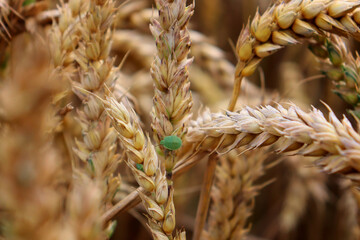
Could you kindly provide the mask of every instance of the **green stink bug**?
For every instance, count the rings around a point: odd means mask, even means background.
[[[174,135],[170,135],[172,136],[168,136],[164,137],[164,139],[160,141],[160,144],[166,148],[166,149],[171,150],[176,150],[180,148],[182,144],[182,140],[178,137]]]
[[[144,171],[143,166],[144,165],[140,164],[136,163],[136,168],[141,171]]]

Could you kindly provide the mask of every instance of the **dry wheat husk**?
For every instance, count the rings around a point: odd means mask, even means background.
[[[190,43],[189,34],[186,28],[187,23],[193,12],[193,5],[187,6],[185,1],[180,0],[172,2],[164,1],[156,1],[156,6],[159,11],[159,19],[152,19],[150,28],[156,40],[157,52],[150,72],[154,81],[155,90],[152,128],[154,132],[155,141],[159,144],[162,139],[166,136],[175,135],[182,139],[186,131],[185,122],[190,115],[189,114],[192,104],[191,94],[189,90],[190,84],[188,78],[187,67],[192,61],[186,58],[190,48]],[[185,239],[185,232],[183,231],[177,233],[174,238],[173,231],[175,228],[175,209],[173,201],[173,196],[174,190],[171,179],[171,173],[172,169],[175,164],[175,156],[174,152],[165,151],[165,160],[161,163],[158,162],[154,148],[149,139],[145,140],[143,133],[139,132],[140,140],[138,151],[142,149],[146,141],[150,152],[143,160],[139,154],[133,159],[143,166],[145,173],[142,180],[137,179],[138,183],[148,192],[158,192],[151,198],[139,192],[149,216],[148,225],[155,239],[169,238],[172,239]],[[131,138],[133,129],[132,125],[137,124],[129,117],[131,113],[125,113],[126,109],[113,101],[112,105],[117,107],[117,113],[123,112],[121,121],[118,120],[121,115],[113,116],[113,122],[117,120],[117,129],[122,135],[123,143],[129,143],[125,138]],[[136,177],[141,176],[142,172],[134,167],[132,164],[128,164],[132,169]],[[164,166],[168,172],[169,187],[166,180],[164,172]],[[154,162],[149,168],[148,161]],[[128,124],[122,127],[121,122]],[[136,114],[132,111],[132,117]],[[160,149],[164,152],[164,147]]]

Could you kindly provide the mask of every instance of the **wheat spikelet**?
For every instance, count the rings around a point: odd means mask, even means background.
[[[191,53],[196,60],[196,64],[197,64],[209,71],[216,81],[218,81],[221,86],[227,87],[231,87],[233,71],[234,71],[234,67],[230,62],[225,59],[225,53],[213,44],[210,39],[201,33],[190,29],[190,35],[192,43],[191,49]],[[136,32],[143,32],[144,26],[148,26],[152,18],[158,17],[158,13],[153,11],[151,8],[147,8],[139,10],[141,8],[140,3],[145,4],[142,2],[137,2],[130,5],[128,11],[120,18],[124,18],[131,23],[129,23],[130,27],[137,30]],[[141,51],[135,47],[131,46],[142,46],[144,42],[137,42],[137,44],[131,42],[132,36],[127,35],[118,30],[120,36],[116,37],[116,32],[114,36],[120,41],[126,43],[126,47],[129,47],[140,54],[147,53],[149,50]],[[147,32],[143,33],[137,33],[135,37],[135,41],[138,41],[146,36]],[[115,45],[124,48],[125,47],[117,44]],[[129,34],[135,34],[135,30]],[[146,39],[145,44],[148,43]]]
[[[211,114],[207,111],[195,121],[192,122],[184,148],[195,148],[195,151],[225,151],[242,146],[246,146],[250,149],[254,149],[259,147],[273,144],[278,141],[279,145],[275,145],[278,152],[286,152],[299,155],[321,157],[316,162],[323,170],[329,173],[341,173],[345,175],[356,183],[359,183],[359,168],[357,155],[358,151],[360,138],[359,134],[355,131],[348,120],[344,117],[341,123],[336,117],[334,113],[330,110],[328,121],[320,111],[314,108],[311,112],[307,113],[295,106],[290,106],[287,110],[279,104],[277,108],[269,106],[262,107],[255,109],[248,107],[244,108],[238,113],[226,112],[225,114],[219,113]]]
[[[324,35],[328,32],[344,36],[351,36],[359,40],[359,9],[360,3],[357,1],[346,0],[341,1],[319,0],[314,1],[306,0],[293,0],[285,3],[283,2],[271,6],[262,16],[257,12],[252,22],[248,24],[241,32],[237,42],[236,51],[238,62],[235,71],[235,84],[231,101],[229,105],[229,110],[233,110],[235,107],[241,84],[242,79],[253,74],[262,59],[276,52],[286,46],[299,43],[300,39],[309,39]]]
[[[50,36],[51,40],[51,44],[52,58],[54,66],[60,71],[62,69],[67,68],[63,73],[71,73],[75,70],[70,68],[73,63],[75,57],[74,53],[77,47],[79,40],[79,31],[80,17],[84,12],[84,8],[88,6],[85,2],[77,0],[71,0],[68,4],[64,4],[58,9],[59,15],[58,24],[54,23],[52,27]]]

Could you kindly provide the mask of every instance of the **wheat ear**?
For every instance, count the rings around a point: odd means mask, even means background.
[[[256,151],[247,153],[242,156],[237,156],[241,151],[233,151],[225,156],[221,157],[216,170],[215,181],[211,191],[211,195],[212,203],[208,220],[208,227],[203,232],[201,239],[207,239],[211,240],[242,239],[246,236],[248,231],[247,226],[247,219],[251,216],[254,203],[254,199],[258,191],[263,186],[253,183],[263,175],[266,168],[265,162],[267,155],[265,151]]]
[[[116,153],[116,133],[110,125],[110,120],[107,116],[104,110],[103,105],[93,94],[103,98],[107,93],[107,91],[112,91],[118,74],[118,68],[113,68],[113,59],[108,58],[111,46],[111,30],[116,9],[114,1],[101,1],[91,0],[86,6],[86,10],[81,18],[78,29],[80,35],[77,48],[74,52],[74,58],[78,66],[78,70],[77,75],[72,78],[73,87],[74,93],[81,99],[82,104],[78,110],[78,118],[82,129],[83,139],[76,141],[75,153],[85,166],[89,176],[98,179],[102,179],[104,196],[103,200],[105,204],[111,204],[111,201],[120,184],[120,175],[113,176],[119,162],[119,157]]]
[[[150,71],[154,84],[155,89],[152,114],[153,118],[152,127],[154,134],[155,141],[159,144],[167,136],[173,135],[183,139],[186,133],[186,123],[190,116],[190,112],[192,105],[192,98],[190,90],[190,84],[188,76],[188,67],[192,60],[187,57],[190,50],[190,36],[187,27],[188,22],[193,13],[194,5],[186,6],[186,0],[180,0],[171,1],[165,0],[156,0],[155,2],[159,12],[159,18],[151,20],[150,29],[156,41],[157,51],[155,58]],[[165,167],[168,172],[171,172],[175,164],[175,151],[167,151],[163,146],[159,147],[165,156]]]
[[[351,180],[355,183],[359,183],[359,176],[358,154],[360,147],[360,136],[353,128],[348,119],[344,117],[341,122],[331,110],[328,121],[320,111],[314,108],[311,112],[307,113],[293,105],[287,109],[279,105],[275,108],[270,106],[260,107],[256,109],[248,107],[244,108],[238,113],[231,112],[211,114],[207,111],[195,121],[192,122],[184,148],[194,148],[196,152],[205,151],[217,151],[222,153],[241,146],[246,146],[249,150],[264,146],[271,145],[278,142],[275,146],[278,152],[286,152],[298,155],[321,157],[315,163],[325,171],[331,174],[337,173],[341,173]]]
[[[152,19],[150,29],[156,41],[157,52],[150,70],[155,89],[153,101],[152,120],[152,129],[154,133],[154,139],[159,145],[166,137],[175,136],[179,139],[184,139],[187,130],[186,123],[190,116],[190,112],[192,105],[192,96],[190,90],[190,84],[188,74],[188,67],[192,61],[188,56],[191,44],[190,37],[187,27],[189,20],[193,13],[194,5],[186,6],[186,0],[180,0],[170,1],[166,0],[155,0],[159,15],[158,19]],[[173,200],[173,194],[172,171],[176,162],[176,149],[168,150],[161,144],[160,149],[165,157],[160,165],[166,169],[169,188],[169,196],[165,210],[164,223],[170,226],[166,230],[167,234],[172,238],[172,232],[175,228],[175,212]],[[182,231],[181,236],[185,236],[185,232]]]
[[[303,39],[309,39],[323,35],[328,32],[337,34],[343,36],[351,36],[358,40],[360,39],[360,32],[359,28],[360,20],[360,4],[358,1],[342,0],[333,1],[327,0],[290,0],[292,1],[279,3],[272,6],[262,15],[257,12],[252,22],[248,24],[241,32],[236,47],[236,54],[238,59],[238,63],[235,70],[235,84],[232,97],[229,106],[229,110],[234,110],[239,93],[242,79],[253,74],[262,59],[276,52],[286,46],[299,43]]]
[[[136,114],[130,106],[127,109],[123,103],[118,103],[113,97],[108,97],[105,102],[106,110],[112,121],[113,125],[118,133],[119,138],[126,152],[128,159],[127,163],[134,175],[139,185],[145,190],[145,195],[140,188],[135,196],[140,195],[140,196],[149,216],[149,227],[152,232],[154,239],[172,239],[181,240],[185,239],[185,231],[179,232],[174,237],[172,233],[175,227],[175,210],[173,202],[173,187],[168,187],[168,183],[166,177],[165,172],[160,166],[154,145],[150,141],[149,137],[145,137],[137,118]]]

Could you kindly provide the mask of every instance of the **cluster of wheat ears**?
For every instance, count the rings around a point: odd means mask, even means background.
[[[235,66],[225,59],[223,52],[212,44],[205,36],[188,28],[195,10],[195,2],[189,3],[185,0],[155,0],[150,8],[141,0],[121,3],[114,0],[77,0],[61,1],[55,5],[54,1],[0,0],[0,229],[0,239],[111,239],[143,239],[132,230],[121,236],[121,222],[116,221],[121,214],[129,213],[140,220],[153,238],[159,240],[184,240],[191,237],[184,223],[177,223],[177,212],[187,210],[173,200],[177,193],[176,178],[199,164],[204,173],[200,189],[200,194],[189,230],[193,239],[251,239],[250,225],[256,194],[277,179],[262,179],[264,173],[283,160],[293,180],[284,197],[288,204],[280,214],[280,228],[292,230],[304,213],[308,196],[313,196],[320,205],[326,201],[327,193],[322,172],[337,176],[348,190],[343,206],[351,206],[343,224],[349,227],[342,239],[360,239],[360,222],[357,213],[360,202],[360,133],[345,116],[340,121],[328,105],[328,117],[314,107],[308,111],[289,101],[278,102],[271,96],[245,79],[255,73],[262,60],[288,45],[306,44],[320,64],[322,75],[333,83],[335,93],[349,105],[348,113],[357,123],[360,116],[360,56],[351,54],[346,39],[360,41],[360,0],[276,0],[263,12],[257,11],[254,17],[243,28],[234,49],[237,61]],[[199,107],[199,94],[204,100],[203,105],[219,102],[220,97],[229,103],[227,109]],[[131,75],[131,61],[139,63],[143,70]],[[257,106],[250,106],[250,98],[255,99]],[[229,90],[229,94],[219,91],[219,87]],[[278,153],[269,160],[270,151]],[[193,184],[184,180],[187,189]],[[240,98],[242,107],[235,108]]]

